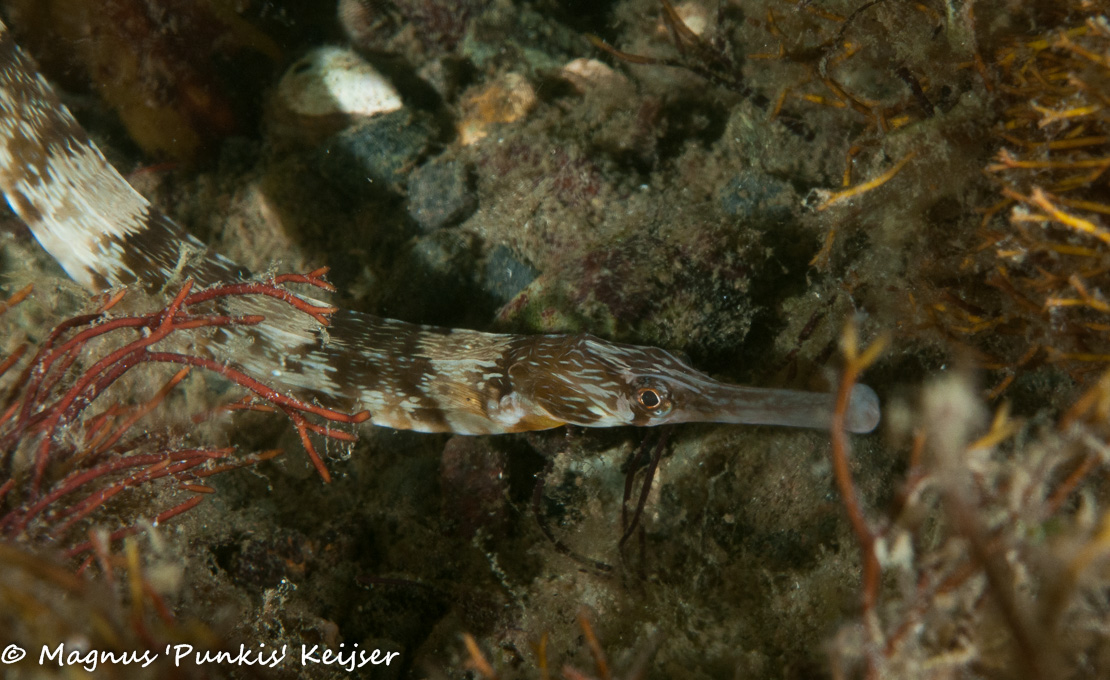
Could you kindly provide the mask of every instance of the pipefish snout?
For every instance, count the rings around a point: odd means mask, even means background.
[[[514,356],[508,357],[506,377],[510,390],[497,405],[505,409],[491,415],[505,424],[507,432],[540,427],[516,427],[510,422],[514,414],[525,415],[534,424],[547,419],[552,425],[571,424],[588,427],[649,426],[689,422],[705,422],[775,425],[823,429],[830,425],[835,405],[835,394],[749,387],[720,382],[691,367],[664,349],[613,343],[588,335],[572,336],[533,336],[533,342],[515,348]],[[846,415],[846,428],[853,433],[872,432],[880,420],[879,399],[871,387],[856,385]]]

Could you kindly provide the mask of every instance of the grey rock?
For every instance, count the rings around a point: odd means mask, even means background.
[[[412,172],[408,184],[408,213],[422,231],[426,233],[457,224],[472,214],[477,206],[477,198],[471,187],[467,171],[463,164],[457,161],[436,159],[419,167]]]
[[[531,283],[541,273],[537,269],[517,258],[510,249],[502,245],[498,245],[491,250],[486,259],[483,281],[483,288],[501,304],[507,303]]]
[[[433,125],[428,117],[402,110],[361,121],[326,140],[320,151],[320,172],[338,188],[356,196],[372,196],[384,193],[400,194],[408,173],[428,151],[435,132]]]

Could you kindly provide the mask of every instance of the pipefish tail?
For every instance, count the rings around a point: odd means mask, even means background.
[[[618,344],[587,335],[508,335],[419,325],[347,311],[335,312],[326,331],[274,300],[233,301],[230,312],[264,315],[264,323],[207,340],[204,350],[237,364],[277,386],[309,391],[330,408],[370,410],[372,423],[393,428],[466,434],[492,434],[547,429],[569,424],[589,427],[648,426],[687,422],[765,424],[815,428],[828,427],[833,409],[833,395],[737,386],[711,379],[662,349]],[[250,278],[250,271],[213,252],[148,203],[107,161],[16,44],[7,28],[0,23],[0,190],[40,243],[77,282],[92,290],[137,283],[156,289],[186,276],[203,285]],[[853,432],[870,432],[880,420],[879,400],[870,388],[857,386],[847,416],[847,427]]]

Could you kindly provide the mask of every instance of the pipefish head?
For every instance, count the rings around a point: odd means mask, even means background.
[[[591,427],[608,427],[625,425],[650,426],[688,422],[707,422],[780,425],[815,428],[829,427],[836,402],[833,394],[747,387],[721,382],[698,371],[663,349],[619,344],[586,335],[573,336],[541,336],[510,363],[508,374],[517,403],[527,403],[535,421]],[[870,388],[860,385],[855,387],[846,414],[846,428],[853,432],[869,432],[877,425],[880,415],[878,398]]]

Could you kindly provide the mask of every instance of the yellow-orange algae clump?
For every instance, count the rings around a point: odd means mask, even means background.
[[[1110,78],[1110,27],[1104,18],[1090,18],[1084,24],[1004,48],[997,56],[1003,100],[1009,103],[1002,123],[996,131],[1004,146],[985,170],[1000,186],[1002,200],[985,211],[982,228],[984,249],[992,249],[997,260],[988,282],[1003,293],[1009,304],[997,319],[1010,321],[1022,331],[1029,344],[1024,362],[1038,355],[1046,360],[1059,363],[1077,378],[1110,362],[1110,305],[1103,291],[1110,290],[1110,203],[1106,203],[1106,172],[1110,167],[1110,116],[1105,103],[1105,84]]]

